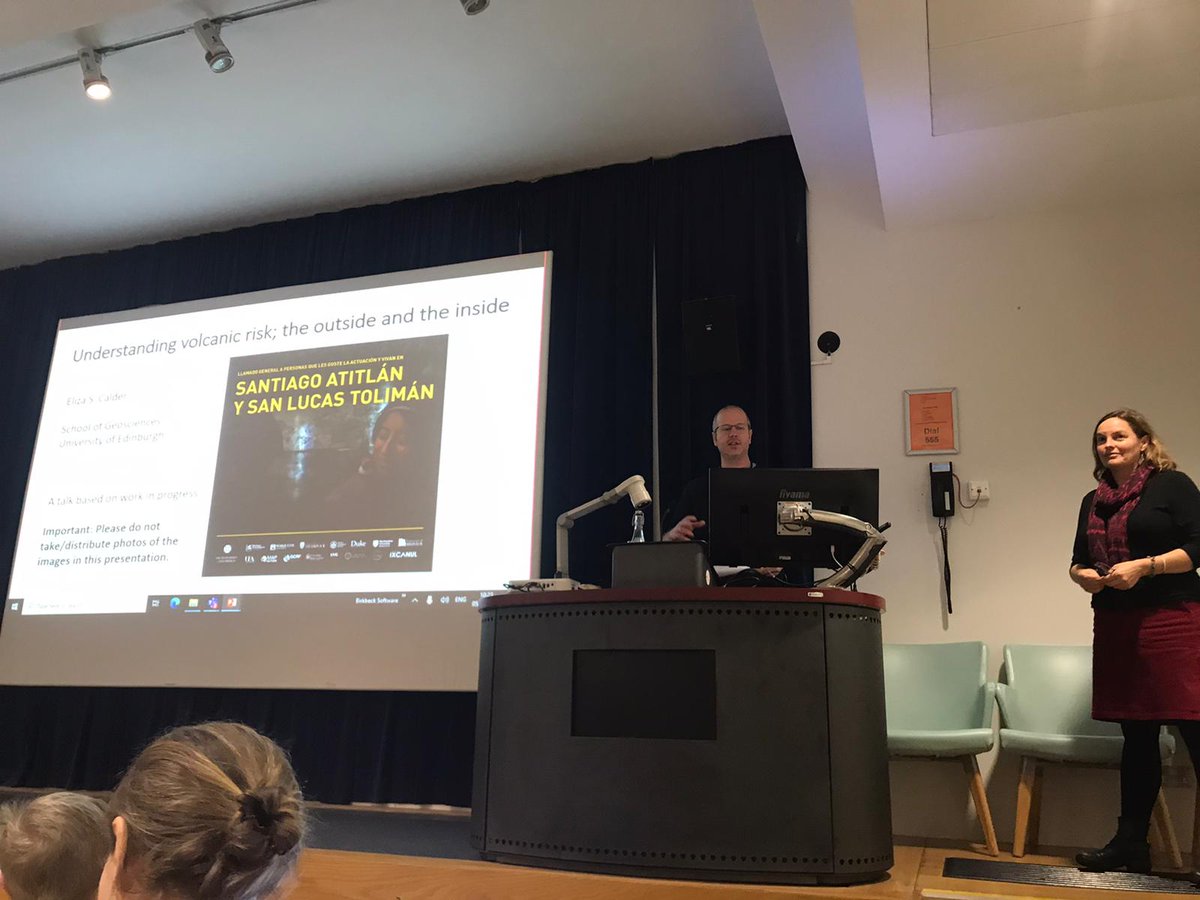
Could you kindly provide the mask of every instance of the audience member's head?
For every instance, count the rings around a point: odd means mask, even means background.
[[[104,804],[97,799],[71,792],[57,792],[41,796],[25,804],[11,803],[0,807],[0,884],[14,900],[95,900],[101,871],[112,849],[112,832]]]
[[[176,728],[153,742],[134,760],[113,794],[109,806],[115,845],[100,882],[99,900],[136,895],[173,898],[262,898],[278,890],[292,873],[301,852],[306,825],[301,792],[288,758],[274,742],[244,725],[220,722]]]

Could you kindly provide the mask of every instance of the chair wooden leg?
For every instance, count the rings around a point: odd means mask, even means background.
[[[1034,777],[1031,794],[1029,824],[1026,840],[1026,852],[1036,852],[1039,844],[1041,811],[1044,776],[1044,765],[1039,761],[1035,760]]]
[[[1163,847],[1171,862],[1172,868],[1179,869],[1183,866],[1182,856],[1171,819],[1164,792],[1160,789],[1152,814],[1152,823],[1161,836]]]
[[[986,794],[986,790],[978,764],[977,759],[974,755],[966,755],[961,758],[964,769],[968,777],[971,794],[979,821],[982,827],[986,846],[989,854],[993,856],[999,856],[997,840]]]
[[[1013,856],[1019,858],[1025,855],[1027,831],[1029,824],[1033,791],[1037,765],[1037,759],[1023,756],[1021,762],[1021,769],[1018,787],[1013,847]]]
[[[1165,845],[1165,841],[1157,816],[1157,804],[1153,810],[1147,834],[1147,839],[1152,851],[1160,854],[1164,854],[1168,852]]]
[[[1198,787],[1194,804],[1193,819],[1193,830],[1191,854],[1191,865],[1193,869],[1200,869],[1200,787]]]

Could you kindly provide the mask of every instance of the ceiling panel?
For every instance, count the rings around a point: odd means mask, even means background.
[[[929,63],[933,134],[940,135],[1102,108],[1200,94],[1200,2],[1144,4],[1134,10],[1041,27],[1032,27],[964,43],[930,48]]]
[[[939,48],[1092,19],[1121,16],[1156,7],[1191,5],[1195,0],[988,0],[981,2],[958,0],[927,0],[930,48]]]

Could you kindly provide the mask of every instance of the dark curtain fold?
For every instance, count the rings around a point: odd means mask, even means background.
[[[550,362],[547,380],[547,434],[544,465],[544,523],[541,553],[543,574],[553,574],[555,557],[555,516],[592,499],[634,474],[652,476],[651,336],[652,239],[649,212],[651,164],[647,162],[546,179],[530,186],[523,209],[524,250],[553,249],[550,334]],[[582,583],[609,584],[607,544],[628,539],[633,507],[624,500],[578,521],[569,534],[570,575]]]
[[[274,738],[289,751],[307,797],[336,804],[361,800],[470,805],[475,694],[460,692],[258,691],[250,690],[138,688],[0,687],[0,703],[9,740],[0,744],[0,784],[96,790],[112,788],[136,752],[160,732],[174,724],[222,719],[242,721]]]
[[[703,464],[702,442],[688,438],[711,414],[709,398],[726,391],[752,406],[759,460],[800,464],[810,458],[803,182],[790,140],[781,138],[684,156],[314,216],[0,272],[0,413],[8,438],[0,448],[0,576],[6,583],[56,325],[60,318],[544,250],[554,252],[545,432],[541,567],[546,576],[554,570],[554,521],[558,514],[598,495],[632,474],[651,475],[652,287],[658,253],[659,337],[664,484],[675,487]],[[106,789],[145,741],[174,724],[220,718],[243,720],[289,748],[308,797],[318,800],[469,804],[475,696],[468,693],[22,687],[0,687],[0,711],[8,740],[0,744],[0,782],[8,785]],[[719,291],[739,297],[747,310],[739,325],[753,367],[728,384],[698,385],[681,374],[677,321],[682,300]],[[632,508],[624,501],[580,521],[571,534],[571,575],[601,585],[609,578],[606,544],[627,539]]]
[[[759,466],[811,466],[811,418],[805,184],[793,143],[788,138],[771,138],[731,147],[697,152],[655,162],[655,235],[657,290],[661,501],[668,507],[678,498],[685,483],[718,462],[709,429],[714,412],[726,403],[745,407],[754,429],[751,457]],[[731,371],[690,373],[683,342],[683,306],[692,300],[731,297],[736,314],[738,367]]]

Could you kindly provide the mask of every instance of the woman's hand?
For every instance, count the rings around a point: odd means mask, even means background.
[[[1102,578],[1102,586],[1111,587],[1118,590],[1128,590],[1138,583],[1142,577],[1149,574],[1150,563],[1148,559],[1136,559],[1115,563],[1110,569],[1107,575]]]
[[[1094,594],[1098,592],[1108,585],[1104,577],[1099,574],[1095,569],[1082,566],[1073,570],[1073,580],[1086,592],[1090,594]]]

